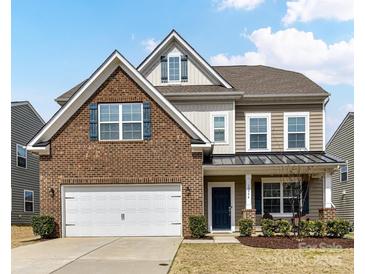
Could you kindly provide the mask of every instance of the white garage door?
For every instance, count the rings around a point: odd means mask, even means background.
[[[182,213],[181,202],[181,194],[180,185],[142,185],[138,186],[124,185],[116,186],[63,186],[64,199],[63,204],[64,236],[181,236],[181,217]]]

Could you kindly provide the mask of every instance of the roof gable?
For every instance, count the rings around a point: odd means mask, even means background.
[[[41,122],[43,124],[45,124],[45,122],[41,116],[35,109],[29,101],[15,101],[11,102],[11,107],[23,106],[24,105],[28,106],[35,115]]]
[[[226,88],[233,88],[218,72],[214,70],[202,56],[200,56],[198,52],[188,43],[173,29],[156,48],[145,58],[137,68],[142,74],[145,74],[149,67],[162,55],[166,53],[171,46],[174,42],[180,49],[180,50],[185,52],[191,57],[192,57],[196,64],[200,67],[205,71],[207,75]]]
[[[151,83],[144,78],[116,49],[104,62],[85,82],[81,84],[78,90],[74,93],[63,107],[59,109],[49,121],[29,143],[27,148],[30,150],[42,150],[36,144],[49,141],[53,136],[72,116],[95,92],[106,80],[117,67],[121,67],[142,89],[166,111],[193,139],[202,140],[206,145],[210,146],[210,141],[180,112],[155,88],[153,87]]]
[[[337,135],[338,135],[340,131],[344,126],[346,123],[350,118],[354,118],[354,112],[349,112],[345,117],[341,123],[333,134],[332,136],[326,145],[326,149],[328,149],[328,148],[334,140]]]

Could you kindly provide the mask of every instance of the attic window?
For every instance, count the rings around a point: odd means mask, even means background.
[[[176,81],[180,81],[180,56],[169,56],[168,59],[168,80],[173,82]]]

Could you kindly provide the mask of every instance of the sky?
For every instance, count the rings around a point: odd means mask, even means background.
[[[97,68],[114,49],[118,50],[136,67],[156,45],[174,28],[212,65],[228,65],[239,64],[254,65],[261,64],[301,72],[332,94],[326,108],[326,139],[328,140],[349,111],[353,111],[354,106],[353,65],[354,44],[353,46],[353,4],[351,0],[199,0],[112,1],[90,0],[79,1],[63,0],[12,0],[12,100],[29,100],[46,121],[60,108],[54,99],[58,96],[86,78]]]

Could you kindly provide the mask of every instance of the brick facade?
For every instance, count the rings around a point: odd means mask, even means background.
[[[256,209],[242,209],[242,218],[245,219],[251,219],[254,223],[255,225],[256,221]]]
[[[319,219],[323,221],[333,220],[336,219],[336,208],[322,208],[320,209],[319,210]]]
[[[51,156],[40,156],[40,181],[41,213],[54,216],[57,224],[57,236],[60,236],[61,220],[61,185],[72,184],[127,184],[182,183],[183,220],[183,235],[189,235],[188,222],[189,215],[203,214],[203,186],[202,153],[192,152],[189,135],[119,67],[98,90],[68,121],[51,140]],[[89,112],[88,105],[92,102],[98,103],[117,102],[141,102],[145,100],[151,100],[152,139],[148,141],[89,141]],[[50,191],[52,187],[55,191],[55,195],[51,198]],[[191,191],[186,191],[188,186]]]

